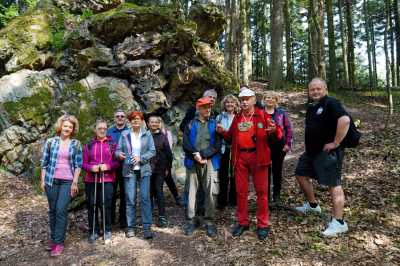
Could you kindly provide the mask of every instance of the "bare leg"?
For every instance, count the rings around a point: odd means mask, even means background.
[[[344,199],[345,201],[344,193],[341,186],[329,186],[329,190],[332,196],[332,200],[334,215],[333,215],[335,219],[342,219],[343,217]]]
[[[296,174],[296,178],[301,188],[305,195],[307,202],[312,203],[316,203],[316,201],[314,196],[313,187],[308,177],[301,176],[297,176]]]

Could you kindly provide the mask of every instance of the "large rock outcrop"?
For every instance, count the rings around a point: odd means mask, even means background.
[[[173,152],[174,157],[173,176],[182,183],[185,177],[185,170],[183,166],[182,134],[179,130],[179,125],[185,114],[187,108],[195,103],[205,90],[213,88],[219,93],[218,101],[227,94],[237,92],[239,82],[225,69],[223,54],[213,45],[223,29],[225,17],[216,7],[196,4],[192,6],[190,17],[194,19],[184,22],[174,10],[152,7],[142,7],[124,3],[112,9],[108,7],[96,14],[82,21],[78,20],[72,28],[70,21],[65,19],[61,9],[53,5],[51,1],[45,0],[19,17],[12,20],[0,33],[0,164],[15,175],[28,175],[34,182],[40,178],[39,163],[45,139],[54,135],[53,124],[61,114],[75,115],[80,123],[78,138],[85,145],[94,135],[92,128],[98,118],[107,119],[112,127],[113,110],[120,108],[130,111],[141,110],[146,116],[156,114],[163,117],[167,129],[172,132],[174,141]],[[63,50],[52,48],[49,33],[57,33],[55,26],[63,31],[67,45]],[[102,0],[63,0],[62,6],[79,6],[77,13],[92,3],[107,3]],[[205,20],[201,20],[202,16],[212,16]],[[76,204],[85,198],[80,197]]]

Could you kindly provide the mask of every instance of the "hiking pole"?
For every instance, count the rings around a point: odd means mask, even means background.
[[[105,245],[107,244],[105,238],[106,234],[105,227],[105,207],[104,190],[104,171],[101,171],[101,175],[102,189],[103,207],[103,244]],[[102,162],[101,164],[103,164]]]
[[[94,197],[94,209],[93,224],[93,237],[95,237],[95,225],[96,209],[96,202],[97,186],[97,172],[95,172],[95,182]]]

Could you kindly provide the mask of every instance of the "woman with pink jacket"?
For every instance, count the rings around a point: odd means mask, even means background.
[[[98,120],[95,125],[94,130],[97,135],[85,147],[83,154],[83,168],[86,172],[85,179],[85,185],[87,201],[88,213],[89,229],[91,234],[89,238],[89,243],[95,242],[99,236],[100,232],[100,227],[97,219],[98,215],[98,209],[103,210],[103,197],[101,181],[101,175],[104,171],[104,195],[105,217],[103,217],[103,212],[101,211],[102,215],[102,219],[105,219],[105,231],[103,234],[104,242],[107,243],[111,241],[111,232],[112,228],[111,219],[111,206],[113,194],[113,189],[115,181],[115,170],[120,166],[120,162],[115,155],[115,152],[117,148],[117,142],[113,141],[112,137],[106,136],[108,127],[108,123],[104,120]],[[96,198],[97,203],[96,210],[94,210],[94,196],[97,192]],[[95,176],[97,173],[97,188],[95,185]],[[95,231],[93,235],[93,227],[95,227]]]

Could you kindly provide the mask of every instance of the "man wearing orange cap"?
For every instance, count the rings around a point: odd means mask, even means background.
[[[222,146],[222,140],[220,135],[216,133],[216,123],[214,118],[210,118],[212,102],[207,98],[202,98],[197,101],[196,106],[197,113],[194,119],[187,123],[185,127],[182,146],[185,153],[185,165],[187,174],[185,187],[188,193],[188,217],[189,225],[184,234],[191,235],[200,224],[197,215],[197,196],[200,185],[202,185],[205,193],[205,214],[204,221],[206,225],[207,233],[208,237],[215,237],[217,234],[217,230],[214,225],[216,198],[219,192],[218,170],[220,166],[220,161],[219,152]]]

